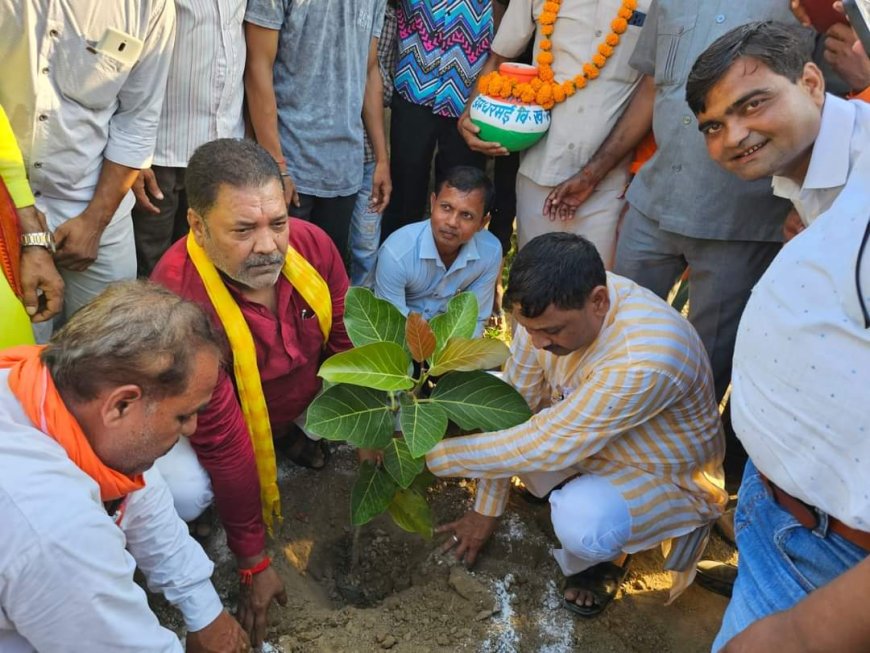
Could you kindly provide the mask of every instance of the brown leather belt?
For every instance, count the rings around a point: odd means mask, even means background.
[[[762,474],[759,474],[762,480],[772,492],[775,502],[787,511],[804,527],[813,530],[819,526],[819,510],[790,495],[776,485]],[[848,541],[870,552],[870,532],[861,531],[850,527],[828,514],[828,531],[836,533]]]

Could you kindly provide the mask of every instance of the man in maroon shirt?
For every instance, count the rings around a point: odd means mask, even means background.
[[[217,271],[244,318],[255,345],[258,370],[275,441],[289,438],[296,430],[294,426],[322,386],[316,372],[325,357],[352,347],[343,323],[344,299],[349,284],[339,252],[326,234],[313,224],[288,217],[279,167],[264,150],[251,141],[222,139],[200,146],[189,161],[186,173],[190,231]],[[242,585],[239,618],[257,645],[265,633],[267,609],[273,598],[284,604],[283,584],[265,560],[265,533],[254,453],[234,383],[231,351],[229,369],[222,371],[213,398],[199,418],[196,433],[160,461],[182,517],[189,520],[213,499],[226,532],[228,545],[238,559],[239,569],[255,569],[251,586]],[[151,279],[198,304],[223,327],[183,238],[169,249],[156,266]],[[289,244],[309,262],[327,284],[332,303],[332,323],[326,343],[314,310],[281,272]],[[189,485],[195,478],[205,479],[191,509]]]

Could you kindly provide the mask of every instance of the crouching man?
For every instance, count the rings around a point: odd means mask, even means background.
[[[528,422],[505,430],[442,440],[427,456],[428,467],[435,475],[479,478],[475,507],[459,520],[439,528],[451,536],[445,546],[470,565],[493,531],[506,503],[510,478],[518,474],[532,493],[550,497],[554,530],[563,547],[553,552],[565,576],[565,607],[587,618],[601,612],[618,590],[625,573],[626,555],[672,540],[665,567],[674,572],[672,598],[684,589],[694,577],[694,566],[709,535],[710,525],[721,513],[726,502],[721,465],[725,449],[709,363],[702,343],[691,325],[657,296],[627,279],[606,272],[600,256],[591,242],[570,233],[550,233],[535,238],[519,252],[511,270],[505,301],[518,324],[504,378],[524,396],[535,414]]]
[[[196,428],[197,411],[207,404],[217,382],[221,352],[209,319],[195,306],[157,287],[139,281],[113,285],[76,314],[46,347],[24,346],[0,351],[0,537],[0,648],[4,653],[96,651],[182,652],[177,635],[159,625],[132,573],[138,565],[152,590],[162,592],[182,613],[188,629],[186,652],[249,651],[247,635],[223,607],[210,579],[213,566],[175,512],[171,495],[152,462]]]

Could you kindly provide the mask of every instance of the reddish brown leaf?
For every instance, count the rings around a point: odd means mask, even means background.
[[[436,341],[435,336],[427,321],[418,313],[410,313],[407,319],[405,333],[406,341],[413,359],[418,362],[422,362],[432,355],[436,346]]]

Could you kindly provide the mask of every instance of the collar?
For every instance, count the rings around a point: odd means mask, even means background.
[[[431,224],[431,220],[426,220],[420,234],[419,239],[420,246],[419,248],[420,258],[426,260],[434,260],[437,266],[446,270],[436,246]],[[480,258],[476,242],[479,232],[474,234],[470,241],[461,246],[456,258],[450,268],[450,270],[456,270],[464,268],[469,262]]]
[[[779,197],[792,198],[802,190],[837,188],[846,184],[850,164],[851,144],[855,120],[855,108],[850,102],[826,93],[821,115],[820,128],[814,144],[809,165],[802,187],[798,188],[795,182],[783,176],[774,176],[772,180],[773,193]]]

